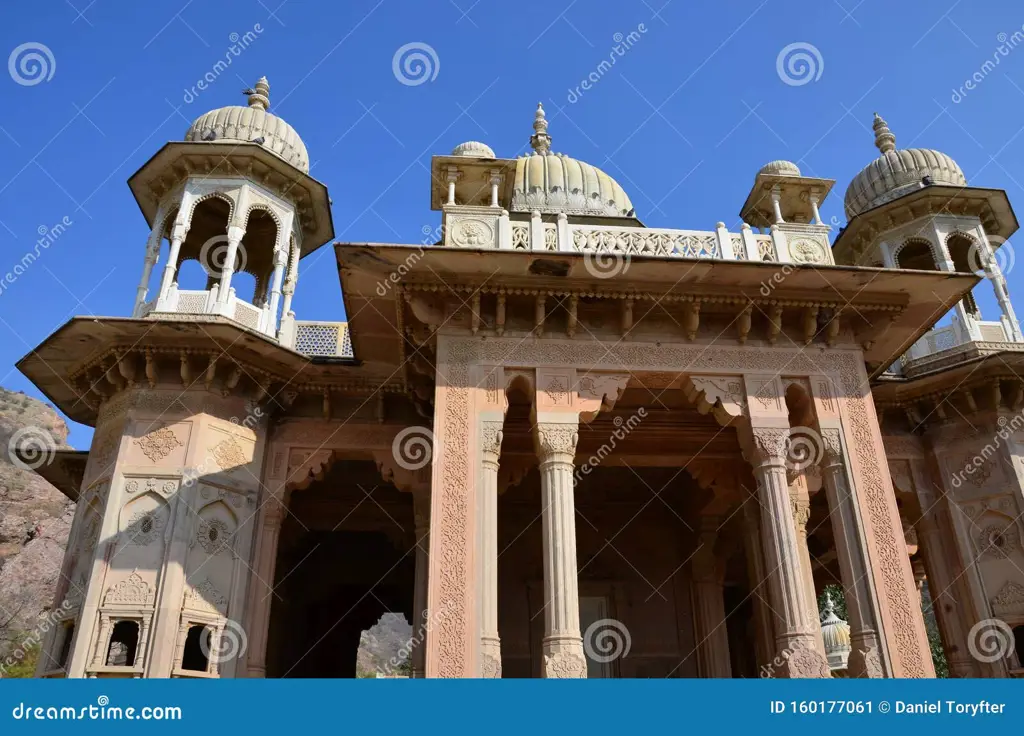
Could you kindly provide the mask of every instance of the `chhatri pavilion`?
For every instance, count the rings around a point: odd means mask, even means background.
[[[469,142],[431,160],[430,196],[442,226],[425,244],[333,243],[348,322],[302,321],[292,307],[306,258],[335,238],[327,186],[310,176],[306,146],[290,124],[270,113],[270,85],[261,78],[243,105],[220,108],[198,117],[182,140],[166,143],[127,183],[151,230],[130,315],[72,318],[20,361],[19,368],[68,418],[96,427],[89,452],[61,451],[37,470],[78,504],[54,605],[63,617],[44,643],[38,674],[44,677],[354,677],[360,634],[388,611],[402,613],[414,628],[410,645],[413,676],[465,677],[932,677],[935,673],[926,624],[933,614],[951,676],[1008,677],[1024,672],[1024,379],[1024,341],[998,260],[1019,225],[1004,191],[969,184],[954,159],[936,150],[900,149],[885,120],[874,117],[876,154],[844,193],[848,226],[834,234],[818,212],[835,181],[803,175],[794,163],[774,160],[757,171],[734,230],[719,222],[704,230],[646,228],[623,187],[595,166],[556,151],[542,107],[536,110],[529,155],[503,159],[485,143]],[[983,320],[972,290],[993,288],[999,319]],[[833,584],[842,588],[845,622],[830,601],[821,617],[817,600]]]

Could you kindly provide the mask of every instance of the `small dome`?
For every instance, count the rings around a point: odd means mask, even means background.
[[[282,119],[267,112],[269,105],[269,85],[266,78],[262,76],[253,89],[245,90],[249,97],[249,107],[229,106],[209,111],[195,120],[185,134],[184,140],[188,142],[255,142],[262,137],[261,145],[304,173],[309,172],[309,159],[306,147],[294,128]]]
[[[467,141],[456,146],[451,153],[452,156],[460,156],[476,158],[496,158],[494,151],[487,145],[481,142],[475,141]]]
[[[801,176],[801,172],[799,168],[795,163],[784,160],[778,160],[769,162],[758,171],[758,175],[795,176]]]
[[[547,123],[542,106],[538,104],[534,124],[534,133],[530,140],[534,153],[517,159],[511,210],[522,212],[539,211],[545,213],[561,213],[585,216],[621,217],[635,217],[635,211],[627,194],[613,178],[593,165],[550,150],[551,139],[547,132]]]
[[[963,187],[968,183],[962,171],[953,159],[941,152],[930,149],[914,149],[896,150],[895,138],[884,120],[876,112],[873,126],[876,137],[875,143],[882,155],[854,177],[845,194],[845,209],[848,219],[906,194],[923,186],[923,181],[927,176],[932,184]]]
[[[847,669],[849,655],[851,651],[851,638],[849,625],[836,615],[831,595],[826,594],[825,616],[821,619],[821,629],[826,656],[831,670],[835,671]]]

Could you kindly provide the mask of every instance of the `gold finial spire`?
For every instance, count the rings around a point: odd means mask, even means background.
[[[547,132],[548,124],[541,102],[538,104],[533,125],[534,133],[530,139],[531,146],[536,154],[546,155],[550,153],[551,139]]]
[[[269,84],[267,79],[264,75],[256,83],[254,87],[243,91],[244,94],[248,95],[248,106],[252,108],[258,108],[265,111],[270,107],[269,94]]]
[[[875,146],[884,154],[895,150],[895,136],[889,128],[885,120],[879,116],[877,112],[874,115],[873,127],[875,134]]]

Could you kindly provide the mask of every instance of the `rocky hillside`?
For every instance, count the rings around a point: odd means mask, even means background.
[[[41,449],[40,461],[45,461],[46,453],[56,448],[65,447],[69,427],[52,407],[25,395],[0,388],[0,653],[12,648],[33,628],[38,617],[50,608],[70,528],[74,505],[55,488],[33,472],[12,462],[11,447],[29,445]]]
[[[412,627],[401,613],[385,613],[377,624],[362,633],[357,654],[357,677],[376,677],[377,675],[406,676],[411,673],[411,662],[404,656],[408,651],[408,645],[412,637]]]

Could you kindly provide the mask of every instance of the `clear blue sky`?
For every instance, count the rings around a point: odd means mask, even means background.
[[[711,230],[720,219],[733,229],[757,168],[773,158],[791,158],[809,174],[838,180],[822,216],[843,225],[842,195],[851,177],[877,155],[870,130],[873,110],[886,117],[901,147],[937,147],[957,159],[971,184],[1005,189],[1020,209],[1024,204],[1024,43],[1013,50],[957,103],[952,96],[1024,22],[1020,0],[982,2],[853,0],[724,2],[574,0],[344,0],[236,0],[212,2],[97,0],[37,0],[6,4],[0,12],[0,61],[28,41],[46,45],[55,61],[52,77],[26,87],[0,68],[0,271],[6,271],[34,246],[38,230],[68,218],[73,224],[23,276],[0,292],[0,386],[40,395],[12,364],[74,314],[127,315],[133,302],[148,229],[124,182],[166,141],[180,139],[192,119],[212,108],[245,102],[240,90],[265,74],[270,80],[272,109],[299,130],[310,152],[313,175],[330,186],[339,241],[421,242],[423,226],[437,226],[440,214],[429,211],[429,158],[467,139],[485,140],[502,157],[525,152],[537,100],[548,109],[554,149],[598,165],[621,182],[647,225]],[[342,309],[332,250],[327,247],[304,261],[294,308],[302,319],[341,319]],[[436,78],[415,86],[399,84],[391,67],[396,50],[413,41],[431,45],[439,61]],[[797,86],[784,84],[775,67],[780,50],[792,43],[812,44],[820,53],[820,77]],[[211,86],[188,103],[186,92],[230,50],[232,34],[244,35],[258,24],[262,31]],[[617,34],[627,35],[642,24],[647,32],[576,102],[568,94],[612,52]],[[87,448],[90,429],[75,426],[71,444]],[[980,300],[987,320],[999,317],[987,292]],[[1023,268],[1009,273],[1011,293],[1019,292]]]

